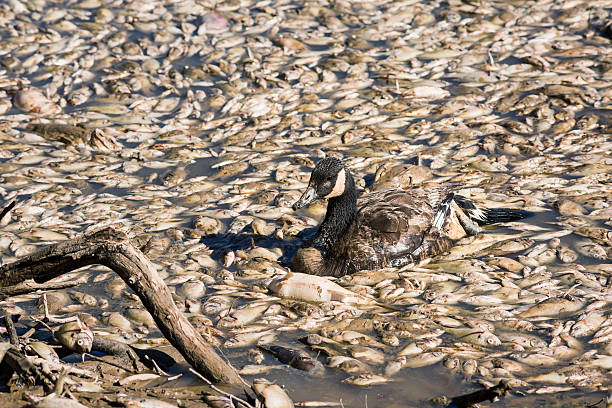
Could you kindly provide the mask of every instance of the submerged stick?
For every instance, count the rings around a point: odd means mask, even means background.
[[[0,222],[8,212],[15,207],[17,201],[13,200],[4,208],[0,211]]]
[[[13,263],[0,267],[0,287],[15,285],[32,278],[37,283],[45,282],[63,274],[88,265],[101,264],[115,271],[137,295],[150,313],[161,331],[170,342],[196,370],[214,383],[241,384],[242,380],[234,368],[224,361],[193,327],[175,305],[168,288],[149,259],[130,242],[126,234],[113,228],[109,227],[69,240],[50,245]]]
[[[486,401],[493,402],[496,398],[500,398],[506,394],[510,390],[510,386],[505,381],[501,380],[498,385],[468,394],[452,398],[451,403],[445,408],[467,408],[471,407],[475,404]]]
[[[31,279],[27,280],[15,285],[0,288],[0,301],[12,296],[30,293],[39,290],[51,290],[69,288],[87,282],[80,278],[75,280],[60,282],[55,282],[37,283]]]

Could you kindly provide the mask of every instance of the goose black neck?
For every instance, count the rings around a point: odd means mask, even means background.
[[[357,210],[357,199],[354,180],[347,168],[346,173],[345,189],[343,194],[329,199],[326,214],[314,239],[313,246],[326,251],[342,236],[345,234],[353,220]]]

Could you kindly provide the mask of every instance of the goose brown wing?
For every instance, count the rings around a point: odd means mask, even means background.
[[[369,253],[371,258],[375,258],[377,263],[382,265],[396,258],[409,255],[422,244],[424,238],[430,229],[436,212],[440,204],[449,192],[448,187],[438,187],[434,188],[405,190],[381,190],[364,195],[358,202],[358,211],[354,225],[356,236],[366,238],[356,240],[356,250],[362,253]]]

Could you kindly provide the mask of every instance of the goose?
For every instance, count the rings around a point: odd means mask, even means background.
[[[341,276],[359,271],[406,265],[448,251],[455,241],[447,235],[445,229],[453,212],[468,235],[481,233],[480,225],[509,221],[524,218],[530,215],[529,211],[502,208],[482,209],[466,198],[454,193],[452,186],[444,185],[426,188],[398,189],[385,189],[369,192],[357,198],[355,183],[350,171],[340,159],[327,157],[317,163],[311,174],[307,189],[293,206],[294,210],[301,209],[319,198],[328,200],[326,214],[315,235],[300,247],[291,260],[293,271],[318,275]]]

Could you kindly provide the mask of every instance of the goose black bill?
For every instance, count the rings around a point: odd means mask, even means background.
[[[293,205],[293,209],[296,210],[302,208],[306,206],[317,199],[318,197],[314,188],[312,187],[308,187],[306,191],[305,191],[297,202]]]

